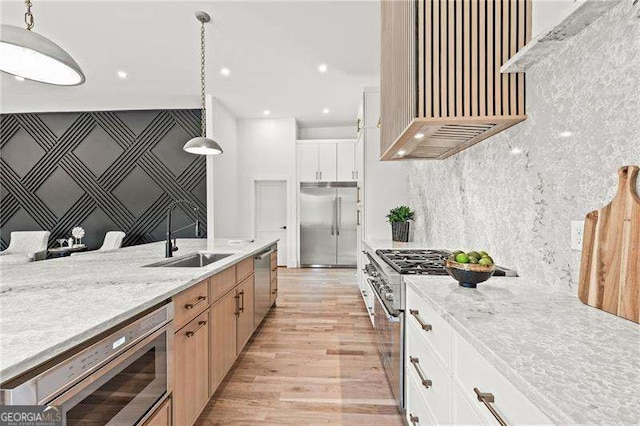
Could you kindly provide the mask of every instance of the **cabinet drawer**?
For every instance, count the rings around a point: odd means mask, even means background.
[[[171,426],[172,411],[171,408],[171,399],[167,398],[156,410],[146,422],[145,420],[144,426]]]
[[[234,288],[237,283],[236,278],[236,266],[234,265],[218,273],[210,278],[210,295],[211,303],[213,303],[230,290]]]
[[[477,388],[480,392],[493,394],[495,400],[491,405],[504,420],[508,424],[548,424],[552,423],[543,413],[465,340],[455,333],[454,337],[455,355],[454,381],[458,383],[463,394],[469,401],[484,420],[485,423],[496,424],[496,420],[487,407],[479,399],[473,388]]]
[[[440,361],[436,357],[431,345],[427,344],[422,335],[424,331],[417,326],[409,323],[406,328],[406,341],[407,355],[405,362],[407,372],[407,376],[413,376],[419,385],[419,391],[422,398],[425,402],[435,420],[440,424],[451,424],[451,380],[450,376],[442,366]],[[423,378],[429,380],[428,388],[422,382]]]
[[[463,394],[461,389],[454,385],[452,388],[452,404],[453,408],[452,419],[452,424],[461,425],[477,425],[486,424],[486,422],[478,413],[476,409],[484,407],[475,406],[474,401],[469,401]]]
[[[420,384],[416,382],[416,381],[411,374],[407,374],[406,387],[406,422],[408,426],[431,425],[436,425],[437,423],[431,414],[427,406],[426,402],[422,399],[420,391]]]
[[[411,288],[407,287],[407,300],[406,321],[408,325],[412,325],[418,327],[421,332],[419,333],[430,345],[434,350],[436,355],[443,364],[446,370],[450,369],[452,354],[452,330],[450,325],[432,308],[417,295]],[[422,329],[421,321],[429,330]]]
[[[240,262],[236,266],[236,282],[239,283],[243,281],[254,272],[254,262],[253,257],[250,257]]]
[[[181,328],[207,308],[209,304],[208,295],[209,280],[205,280],[173,297],[175,311],[174,316],[175,329],[177,330]]]

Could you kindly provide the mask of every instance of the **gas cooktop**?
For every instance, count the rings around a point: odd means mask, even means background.
[[[443,250],[419,249],[406,249],[400,250],[386,249],[384,250],[376,250],[376,254],[400,274],[431,275],[447,275],[444,265],[444,261],[451,254]]]

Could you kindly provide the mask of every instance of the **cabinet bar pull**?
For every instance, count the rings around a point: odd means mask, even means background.
[[[241,306],[239,307],[239,311],[242,312],[244,312],[244,290],[243,290],[239,292],[239,294],[241,297]]]
[[[474,388],[474,391],[477,395],[478,400],[484,404],[485,406],[491,413],[501,426],[507,426],[507,424],[504,420],[498,413],[495,409],[492,404],[495,403],[495,396],[491,393],[485,393],[481,392],[478,388]]]
[[[410,313],[416,320],[420,325],[423,330],[428,331],[432,331],[432,326],[429,324],[427,324],[420,318],[418,310],[410,310]]]
[[[419,358],[410,356],[410,361],[413,365],[421,381],[423,386],[428,389],[432,386],[432,381],[426,378],[421,369],[419,365]]]
[[[195,333],[205,325],[207,324],[207,321],[199,321],[198,326],[194,330],[186,332],[186,337],[191,337],[195,335]]]
[[[205,300],[206,300],[206,296],[199,296],[196,301],[197,302],[186,304],[184,305],[185,309],[190,310],[194,308],[197,305]]]
[[[409,414],[409,418],[412,425],[418,425],[419,423],[419,417],[411,414]]]
[[[239,297],[240,297],[237,293],[234,297],[236,306],[236,309],[234,313],[237,316],[239,316],[240,312],[239,307]]]

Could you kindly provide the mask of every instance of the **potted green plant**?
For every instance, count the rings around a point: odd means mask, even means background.
[[[393,241],[402,242],[408,242],[409,238],[409,234],[410,222],[408,221],[414,220],[415,213],[409,206],[400,206],[390,210],[389,214],[387,216],[388,222],[391,223],[392,229],[392,237]]]

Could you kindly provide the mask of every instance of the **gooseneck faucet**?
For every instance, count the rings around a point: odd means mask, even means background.
[[[195,224],[195,235],[198,239],[200,233],[199,208],[193,202],[186,200],[177,200],[169,205],[167,212],[166,242],[165,245],[165,257],[169,258],[173,257],[173,252],[177,251],[178,249],[175,238],[172,240],[172,232],[178,232],[187,228]],[[192,207],[196,217],[196,221],[174,231],[171,230],[172,212],[179,204],[184,204]]]

